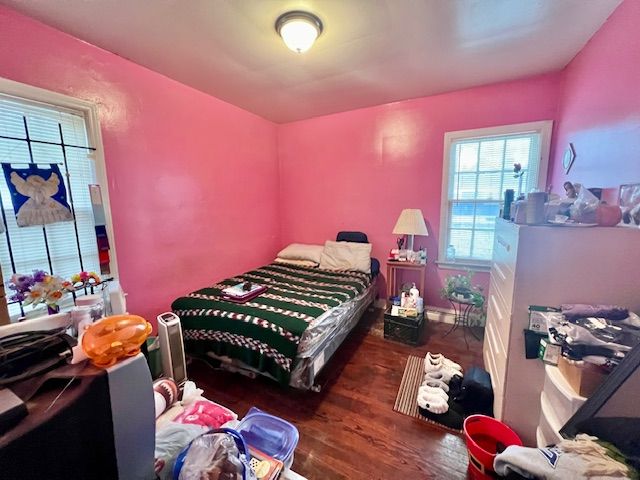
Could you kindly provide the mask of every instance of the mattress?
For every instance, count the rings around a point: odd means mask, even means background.
[[[374,302],[377,291],[377,286],[373,282],[362,294],[338,307],[334,308],[317,321],[316,328],[308,328],[299,345],[299,349],[290,379],[289,385],[295,388],[307,390],[315,387],[315,380],[317,375],[358,322],[367,307]],[[218,355],[213,352],[207,352],[206,356],[221,361],[222,368],[235,372],[240,371],[257,373],[277,380],[267,372],[262,372],[246,364],[240,360]]]
[[[171,307],[181,320],[187,353],[206,355],[210,352],[239,361],[255,370],[268,375],[285,384],[289,383],[292,370],[300,353],[310,355],[326,336],[339,325],[342,312],[349,308],[351,301],[362,296],[371,283],[370,275],[358,272],[336,272],[304,267],[276,264],[272,264],[225,280],[175,300]],[[222,290],[240,282],[251,282],[267,286],[267,291],[244,304],[238,304],[226,301],[221,297]]]
[[[360,294],[356,297],[326,312],[311,323],[304,333],[299,344],[297,354],[297,358],[306,358],[314,356],[324,343],[327,338],[331,338],[338,331],[347,324],[355,312],[359,310],[362,305],[367,306],[371,303],[373,294],[375,289],[372,283]]]
[[[329,316],[330,320],[323,324],[324,328],[309,332],[309,337],[305,342],[301,341],[300,347],[295,366],[291,374],[290,385],[300,389],[309,389],[314,387],[316,376],[328,361],[347,336],[359,321],[366,308],[374,302],[377,291],[377,287],[374,281],[361,295],[332,310]]]

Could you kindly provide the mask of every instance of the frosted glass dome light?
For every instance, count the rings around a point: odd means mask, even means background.
[[[319,18],[314,15],[307,12],[297,11],[292,11],[281,15],[276,21],[276,30],[282,38],[288,48],[297,53],[303,53],[309,50],[322,32],[323,26]]]

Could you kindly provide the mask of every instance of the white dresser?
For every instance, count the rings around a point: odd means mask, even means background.
[[[558,306],[563,303],[601,303],[620,304],[640,313],[640,230],[630,228],[530,226],[518,225],[498,219],[496,226],[490,284],[487,301],[487,317],[483,353],[485,367],[491,375],[495,398],[494,407],[495,416],[512,427],[527,445],[536,445],[536,429],[540,420],[541,394],[544,382],[544,365],[538,359],[525,359],[523,330],[528,327],[528,309],[529,305]]]

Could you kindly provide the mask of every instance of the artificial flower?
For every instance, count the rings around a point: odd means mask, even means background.
[[[514,167],[513,170],[514,174],[514,178],[518,178],[524,175],[525,172],[522,167],[521,163],[514,163]]]
[[[33,273],[33,279],[35,283],[42,282],[44,282],[48,275],[49,274],[42,270],[35,270]]]
[[[52,307],[56,307],[59,301],[69,292],[74,290],[72,283],[63,279],[59,276],[51,275],[42,270],[35,270],[32,275],[14,274],[11,278],[8,288],[16,292],[9,298],[13,301],[18,301],[22,302],[26,305],[31,305],[35,306],[43,302]]]
[[[101,281],[100,277],[94,272],[88,272],[84,271],[73,275],[71,278],[71,282],[75,285],[84,286],[94,284],[99,284]]]

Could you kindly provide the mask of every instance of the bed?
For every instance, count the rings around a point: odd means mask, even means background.
[[[282,384],[305,390],[319,390],[315,380],[318,374],[359,320],[366,309],[375,299],[378,262],[372,258],[372,274],[353,271],[330,271],[317,268],[273,263],[217,283],[179,298],[172,303],[172,309],[181,319],[186,351],[191,356],[219,360],[224,367],[244,373],[264,375]],[[222,289],[247,281],[267,286],[267,291],[242,305],[222,299]],[[340,232],[336,240],[367,243],[366,235],[359,232]]]

